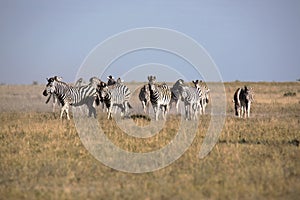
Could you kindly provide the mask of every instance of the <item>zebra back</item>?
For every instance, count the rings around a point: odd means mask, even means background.
[[[185,104],[191,104],[200,103],[201,90],[200,92],[197,88],[193,87],[186,86],[182,86],[181,89],[181,95],[183,100]]]
[[[90,84],[78,87],[71,86],[64,82],[60,81],[54,79],[52,82],[52,80],[48,83],[47,87],[49,87],[58,98],[60,102],[64,105],[67,101],[70,105],[84,103],[83,101],[87,98],[90,97],[96,97],[96,88],[91,85]]]
[[[130,98],[131,93],[129,89],[126,85],[117,83],[113,85],[109,86],[106,83],[102,82],[99,86],[98,93],[99,91],[100,96],[104,101],[109,102],[111,103],[109,104],[121,104],[126,101],[128,102]]]

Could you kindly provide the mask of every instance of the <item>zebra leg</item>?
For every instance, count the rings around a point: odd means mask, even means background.
[[[61,120],[64,112],[65,106],[64,105],[61,109],[60,118]]]
[[[235,105],[235,116],[239,116],[238,111],[238,107],[236,103]]]
[[[251,102],[248,103],[247,116],[249,119],[250,115]]]
[[[150,104],[148,102],[146,105],[147,109],[146,107],[148,115],[150,115]]]
[[[93,114],[94,118],[98,118],[97,117],[96,109],[93,104],[89,109],[89,116],[90,118]]]
[[[120,105],[121,113],[121,114],[122,119],[125,115],[126,111],[126,102],[125,102]]]
[[[67,115],[67,119],[70,120],[70,119],[68,111],[69,107],[67,103],[61,108],[61,111],[60,118],[61,120],[64,112],[65,111]]]
[[[192,106],[194,105],[190,104],[189,107],[189,120],[193,119],[192,118],[193,111],[192,110]]]
[[[142,105],[144,112],[145,114],[146,112],[146,106],[144,101],[142,101]]]
[[[57,102],[57,98],[53,95],[55,94],[51,94],[51,95],[53,99],[52,108],[52,112],[55,112],[55,106]]]
[[[179,104],[179,100],[178,100],[175,102],[176,106],[176,114],[178,114]]]
[[[244,116],[244,108],[245,107],[241,106],[240,111],[240,117],[243,118]]]
[[[118,107],[120,106],[115,106],[117,105],[113,106],[112,110],[113,108],[113,113],[116,114],[118,110]],[[121,114],[122,112],[122,107],[121,109]]]
[[[126,101],[125,104],[125,116],[128,116],[129,114],[129,109],[130,107],[129,102]]]
[[[197,110],[198,106],[197,104],[193,104],[193,120],[198,120],[198,113],[197,111],[198,109]]]
[[[187,104],[186,106],[185,104],[185,120],[188,120],[188,109],[189,109]]]
[[[69,113],[69,107],[68,105],[66,110],[65,110],[67,115],[67,119],[70,120]]]
[[[203,115],[205,115],[206,111],[205,113],[206,107],[206,102],[204,102],[202,112]]]
[[[107,119],[111,119],[112,117],[112,105],[110,105],[110,107],[108,109],[108,115]]]
[[[155,120],[158,121],[158,118],[160,107],[161,106],[157,105],[154,107],[155,116]]]
[[[237,111],[238,115],[237,115],[240,119],[241,115],[241,107],[237,107]]]
[[[163,120],[166,120],[166,108],[164,104],[161,108],[162,110],[162,114]]]

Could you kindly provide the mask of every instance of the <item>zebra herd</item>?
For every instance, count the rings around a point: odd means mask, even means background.
[[[90,117],[93,115],[96,119],[96,105],[102,104],[102,108],[106,110],[108,119],[112,118],[112,112],[116,113],[118,108],[121,110],[121,116],[125,117],[129,115],[129,109],[132,107],[129,102],[131,95],[131,91],[123,82],[119,77],[116,81],[111,75],[107,77],[108,82],[102,82],[99,78],[95,77],[90,78],[89,83],[84,83],[82,77],[73,85],[63,82],[61,77],[55,76],[47,79],[48,82],[43,93],[44,96],[49,96],[46,102],[47,104],[52,97],[53,99],[53,111],[54,111],[57,100],[62,106],[60,114],[60,118],[62,118],[65,111],[68,120],[70,120],[68,107],[73,106],[87,105],[89,111],[88,116]],[[185,83],[183,79],[177,80],[171,88],[165,83],[158,83],[156,80],[156,76],[147,76],[149,82],[141,87],[139,93],[139,99],[142,104],[144,113],[150,114],[150,104],[152,105],[155,117],[155,120],[158,120],[161,113],[163,119],[166,120],[167,115],[174,103],[178,114],[179,103],[183,101],[186,120],[197,120],[199,115],[205,114],[206,107],[209,102],[209,90],[204,82],[198,80],[192,81],[192,85]],[[253,99],[252,90],[246,87],[240,88],[235,92],[233,101],[235,105],[235,114],[239,117],[250,117],[250,106]]]

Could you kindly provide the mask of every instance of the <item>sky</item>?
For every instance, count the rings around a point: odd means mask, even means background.
[[[89,0],[85,1],[73,0],[25,0],[0,0],[0,84],[32,84],[34,80],[42,84],[46,83],[46,78],[56,75],[62,76],[64,81],[73,83],[81,65],[95,47],[107,39],[121,32],[133,29],[147,27],[159,27],[174,30],[184,34],[193,39],[204,48],[218,68],[223,81],[295,81],[300,78],[300,0],[253,0],[249,1],[231,0],[154,0],[150,1],[132,0],[117,1]],[[102,78],[110,74],[116,77],[121,77],[127,81],[146,81],[147,73],[152,73],[158,76],[162,73],[160,80],[175,81],[178,73],[187,72],[185,78],[190,80],[197,79],[198,75],[194,73],[191,66],[181,58],[170,53],[154,50],[144,50],[125,55],[116,60],[101,77]],[[171,68],[175,70],[168,72],[160,72],[160,69],[167,71]],[[143,66],[143,69],[136,66]]]

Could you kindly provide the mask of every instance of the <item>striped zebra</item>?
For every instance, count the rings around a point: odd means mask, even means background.
[[[139,100],[141,101],[145,115],[147,112],[149,115],[150,97],[150,91],[149,86],[150,85],[146,84],[140,89],[139,96]]]
[[[247,86],[244,86],[244,88],[238,88],[234,94],[234,98],[233,100],[235,107],[235,115],[239,117],[240,119],[244,114],[244,118],[248,117],[249,119],[250,115],[250,112],[251,104],[254,100],[253,97],[253,93],[252,88],[248,88]]]
[[[100,82],[102,83],[98,84],[98,88],[97,90],[101,99],[102,99],[106,106],[108,110],[108,117],[106,118],[111,119],[112,117],[112,110],[113,106],[118,106],[121,110],[121,116],[125,116],[128,114],[129,108],[132,108],[129,102],[130,97],[131,93],[129,89],[126,85],[119,83],[109,86],[104,82]]]
[[[185,114],[186,120],[191,120],[193,117],[193,121],[194,120],[198,119],[198,112],[200,105],[200,101],[201,91],[194,87],[184,85],[184,81],[181,79],[180,79],[173,85],[177,85],[178,90],[181,97],[181,99],[184,103],[185,109]]]
[[[171,90],[171,94],[170,109],[172,108],[172,104],[175,103],[176,111],[177,114],[178,112],[180,100],[182,100],[182,98],[180,92],[180,88],[179,88],[182,83],[183,85],[184,81],[182,79],[178,79],[180,80],[177,80],[173,86],[172,86],[170,90]]]
[[[162,111],[162,115],[164,120],[166,120],[166,115],[169,110],[169,105],[171,98],[171,91],[168,85],[164,83],[162,84],[157,84],[156,81],[156,77],[154,76],[148,76],[150,96],[150,101],[153,107],[153,109],[155,114],[155,118],[156,122],[158,119],[160,108]]]
[[[43,90],[43,95],[46,96],[49,94],[55,94],[62,105],[60,116],[61,120],[62,119],[63,113],[66,112],[67,118],[69,120],[70,120],[69,113],[69,106],[79,106],[85,104],[88,106],[89,110],[89,117],[93,114],[96,119],[96,110],[94,106],[93,105],[97,97],[97,93],[96,88],[90,84],[78,87],[71,86],[64,82],[58,80],[57,77],[52,77],[46,80],[48,81],[48,82],[44,91]]]
[[[204,114],[206,113],[206,109],[207,105],[209,102],[209,94],[210,90],[207,87],[200,79],[200,81],[198,80],[194,80],[196,81],[192,81],[195,87],[196,89],[197,87],[198,93],[200,96],[200,105],[199,112],[200,114]]]
[[[55,112],[56,103],[58,105],[60,105],[60,101],[58,101],[58,97],[53,93],[52,94],[51,93],[45,103],[48,104],[51,98],[53,99],[52,108],[52,112]],[[77,87],[82,86],[83,84],[83,78],[79,78],[75,83],[74,86]],[[54,76],[55,79],[59,81],[62,81],[63,78],[62,77]]]

